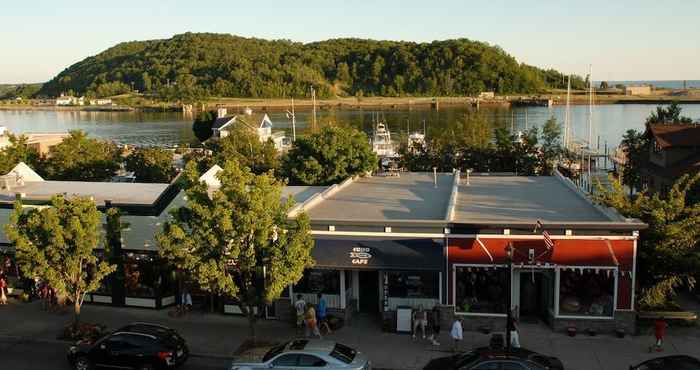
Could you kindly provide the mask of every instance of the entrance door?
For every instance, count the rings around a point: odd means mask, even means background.
[[[359,285],[359,310],[363,313],[379,313],[379,278],[378,271],[359,271],[358,275]]]
[[[549,314],[548,310],[553,307],[553,298],[554,288],[552,271],[534,271],[522,270],[519,275],[520,276],[519,297],[519,313],[522,322],[537,322],[540,320],[549,321]]]

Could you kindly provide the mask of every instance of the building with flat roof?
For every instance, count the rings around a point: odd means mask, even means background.
[[[634,319],[634,295],[637,231],[647,226],[637,220],[625,219],[612,210],[594,204],[567,179],[559,175],[548,177],[527,177],[504,174],[462,174],[458,171],[453,173],[401,173],[397,176],[376,176],[352,178],[331,186],[287,186],[282,198],[294,197],[296,205],[289,211],[289,218],[304,212],[310,217],[314,244],[312,254],[316,262],[314,268],[307,270],[301,280],[286,290],[281,298],[258,312],[268,318],[291,319],[293,304],[299,295],[307,302],[317,303],[317,294],[323,294],[330,312],[350,319],[357,311],[380,316],[387,330],[400,331],[410,326],[403,313],[406,307],[440,307],[446,326],[456,315],[465,317],[465,328],[489,325],[496,331],[505,324],[506,309],[512,309],[516,315],[544,321],[557,330],[574,322],[579,329],[611,330],[631,323]],[[128,210],[124,220],[131,225],[123,234],[124,272],[127,286],[93,294],[91,299],[95,302],[158,308],[174,303],[176,286],[171,269],[159,262],[154,235],[167,220],[169,211],[186,203],[184,197],[176,191],[162,207],[154,207],[150,214],[133,212],[128,201],[152,204],[167,191],[168,186],[144,190],[142,194],[129,198],[131,184],[121,183],[109,191],[113,205]],[[27,188],[26,198],[46,199],[52,191],[65,191],[65,187],[45,182],[45,190]],[[103,201],[103,185],[74,185],[72,187]],[[216,166],[201,177],[213,193],[219,187]],[[224,313],[240,313],[234,302],[225,301]],[[506,307],[508,293],[511,297],[511,307]]]

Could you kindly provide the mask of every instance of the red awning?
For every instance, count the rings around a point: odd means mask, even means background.
[[[554,239],[554,248],[547,249],[543,239],[528,239],[481,238],[477,239],[449,239],[449,246],[448,255],[450,263],[481,264],[506,264],[506,248],[510,242],[514,247],[513,260],[513,265],[548,265],[574,266],[619,267],[619,262],[613,244],[619,241],[567,239]],[[530,250],[532,250],[532,260],[530,256]],[[621,242],[631,243],[629,240]]]

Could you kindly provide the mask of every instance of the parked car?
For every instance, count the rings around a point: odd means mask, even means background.
[[[682,355],[673,355],[671,356],[659,357],[645,361],[635,366],[630,366],[629,370],[700,370],[700,360],[697,359],[690,356]]]
[[[301,339],[288,342],[270,349],[263,357],[260,362],[233,362],[229,370],[242,370],[265,369],[295,369],[307,367],[322,367],[328,370],[371,370],[371,363],[362,353],[342,344],[333,341],[309,339]]]
[[[86,342],[79,342],[69,348],[67,356],[70,363],[76,370],[89,370],[97,367],[126,368],[145,370],[170,369],[183,364],[189,356],[189,351],[185,341],[175,330],[160,325],[147,323],[132,323],[109,334],[92,343]]]
[[[521,348],[512,350],[508,352],[502,349],[493,349],[489,347],[483,347],[468,352],[456,354],[452,356],[434,359],[425,366],[423,370],[516,370],[563,370],[564,366],[560,360],[554,357],[544,355]]]

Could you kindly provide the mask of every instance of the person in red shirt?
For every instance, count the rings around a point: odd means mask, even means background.
[[[664,317],[660,317],[655,321],[654,326],[655,336],[656,340],[655,347],[654,345],[656,351],[659,352],[663,351],[663,340],[665,336],[668,325],[665,320]]]

